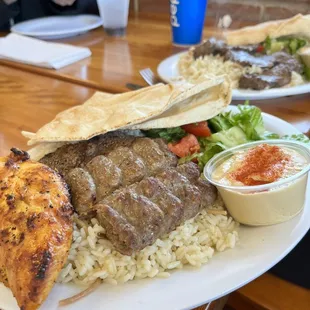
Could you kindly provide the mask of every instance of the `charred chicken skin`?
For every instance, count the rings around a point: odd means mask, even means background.
[[[67,258],[72,239],[73,226],[72,221],[73,210],[66,184],[56,172],[43,164],[31,161],[27,153],[13,148],[10,156],[0,158],[0,281],[11,289],[19,305],[22,310],[30,310],[37,309],[45,300],[53,286],[55,281]]]

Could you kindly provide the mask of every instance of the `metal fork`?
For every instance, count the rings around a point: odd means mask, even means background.
[[[155,75],[153,71],[149,68],[146,68],[139,71],[139,72],[142,77],[147,83],[147,84],[152,85],[158,84],[163,82],[158,78]]]

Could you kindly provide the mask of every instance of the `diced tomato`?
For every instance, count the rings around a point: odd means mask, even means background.
[[[256,50],[257,53],[263,53],[264,51],[264,46],[263,45],[259,45]]]
[[[202,121],[202,122],[195,123],[184,125],[182,127],[185,131],[198,137],[206,137],[211,136],[211,132],[206,121]]]
[[[169,143],[168,146],[169,150],[179,157],[184,157],[190,155],[194,153],[199,152],[200,148],[199,142],[198,141],[196,137],[192,134],[188,134],[188,135],[182,138],[179,142],[175,143]]]

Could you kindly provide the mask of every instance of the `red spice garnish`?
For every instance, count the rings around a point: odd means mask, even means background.
[[[290,156],[284,153],[284,151],[279,147],[266,144],[263,144],[249,150],[248,154],[245,157],[241,167],[237,168],[234,172],[230,173],[230,176],[234,179],[246,185],[259,185],[271,183],[277,181],[281,177],[286,164],[289,160]]]

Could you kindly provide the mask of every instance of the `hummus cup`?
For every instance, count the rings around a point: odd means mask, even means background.
[[[244,144],[227,150],[215,156],[208,162],[204,168],[204,177],[211,183],[217,187],[229,212],[234,219],[240,223],[253,226],[268,225],[284,222],[296,216],[304,207],[307,189],[308,173],[310,169],[310,149],[304,144],[297,142],[285,140],[265,140]],[[302,170],[291,176],[272,183],[253,186],[245,186],[225,185],[215,181],[212,177],[213,171],[237,152],[250,149],[261,144],[267,144],[282,147],[293,150],[297,152],[306,159],[307,164]]]

